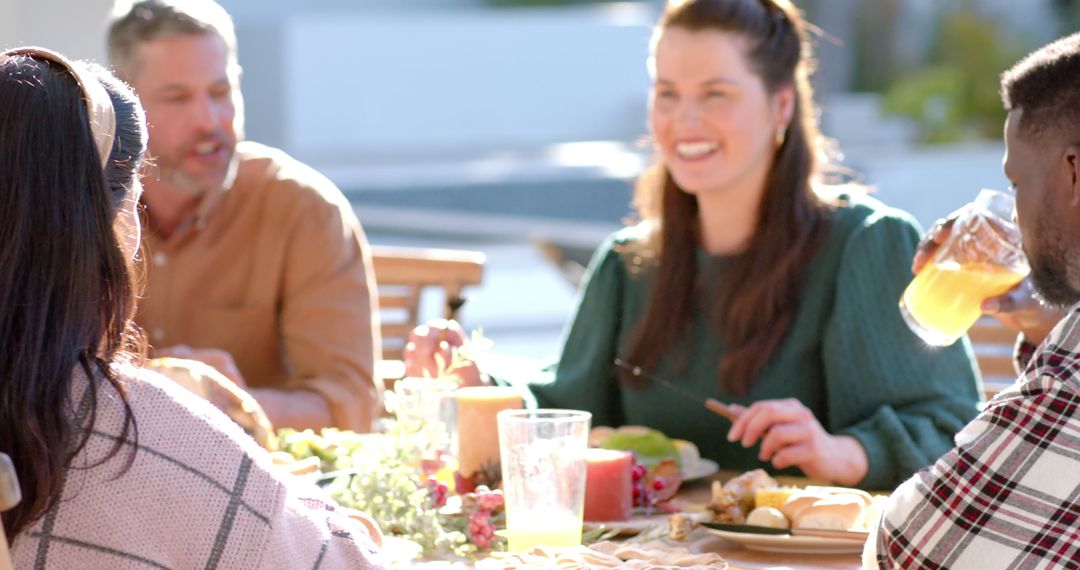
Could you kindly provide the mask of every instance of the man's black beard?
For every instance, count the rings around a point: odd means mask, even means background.
[[[1031,277],[1037,298],[1047,305],[1053,307],[1068,308],[1080,301],[1080,294],[1069,281],[1069,254],[1063,234],[1055,228],[1051,228],[1045,221],[1050,212],[1044,212],[1037,223],[1040,251],[1033,255],[1028,255],[1031,266]]]
[[[1064,267],[1056,268],[1058,272],[1038,265],[1033,266],[1031,275],[1036,297],[1044,304],[1051,307],[1068,308],[1080,301],[1080,294],[1070,286],[1065,276]]]

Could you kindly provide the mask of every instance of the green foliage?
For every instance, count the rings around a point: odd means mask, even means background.
[[[319,435],[310,430],[299,432],[285,428],[278,432],[278,447],[298,459],[314,456],[321,458],[323,472],[341,471],[329,483],[325,490],[341,505],[367,513],[378,522],[386,533],[412,540],[420,544],[427,556],[454,555],[472,557],[479,551],[463,532],[448,527],[457,526],[439,515],[430,490],[419,476],[416,466],[421,455],[423,440],[415,437],[419,430],[403,423],[396,423],[386,435],[359,434],[333,429],[324,429]]]
[[[887,90],[884,101],[886,112],[908,116],[919,122],[925,142],[943,142],[980,138],[1000,138],[1005,113],[999,97],[999,74],[1027,52],[1023,45],[1004,41],[994,23],[967,9],[961,9],[948,14],[940,24],[931,59],[934,64],[900,76]]]

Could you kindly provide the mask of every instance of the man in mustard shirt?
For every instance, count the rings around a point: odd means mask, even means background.
[[[243,106],[239,88],[240,70],[232,21],[223,8],[211,1],[145,0],[113,19],[107,40],[111,67],[134,88],[145,108],[150,129],[149,166],[142,175],[147,288],[136,318],[157,353],[210,363],[253,394],[275,425],[302,428],[332,426],[368,432],[380,406],[381,391],[372,371],[379,346],[376,297],[368,243],[346,198],[328,179],[278,150],[243,140]]]

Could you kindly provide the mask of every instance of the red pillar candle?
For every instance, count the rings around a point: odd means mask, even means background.
[[[630,519],[633,499],[632,480],[633,454],[626,451],[591,448],[586,453],[587,468],[584,513],[584,521],[621,521]]]

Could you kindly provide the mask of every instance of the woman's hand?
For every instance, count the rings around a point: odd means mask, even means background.
[[[172,357],[200,361],[214,368],[234,383],[242,388],[246,387],[246,383],[239,369],[230,353],[220,349],[210,348],[192,348],[187,345],[176,345],[156,351],[158,357]]]
[[[1063,310],[1046,306],[1035,298],[1030,276],[1024,279],[1009,291],[999,296],[987,298],[982,302],[981,309],[983,313],[994,317],[1007,327],[1022,333],[1027,342],[1038,345],[1064,316]],[[916,274],[930,261],[942,243],[946,241],[951,233],[955,217],[938,221],[930,228],[917,247],[916,254],[913,260],[912,271]]]
[[[809,477],[848,486],[855,485],[865,477],[868,467],[868,460],[865,451],[855,438],[848,436],[835,436],[827,433],[809,409],[796,399],[791,398],[780,400],[766,400],[757,402],[744,410],[728,432],[728,440],[733,442],[740,441],[744,447],[751,447],[760,441],[759,460],[770,462],[776,470],[797,466]]]
[[[472,361],[460,358],[454,359],[454,349],[462,347],[466,340],[466,335],[460,324],[453,320],[436,319],[417,327],[411,332],[403,353],[406,375],[410,377],[423,377],[456,376],[462,386],[484,385],[479,369]]]
[[[419,325],[410,332],[408,341],[403,352],[403,356],[407,377],[436,377],[452,359],[452,349],[464,345],[467,336],[458,322],[452,320],[436,319],[425,324]]]

